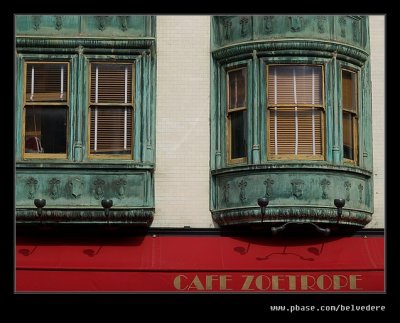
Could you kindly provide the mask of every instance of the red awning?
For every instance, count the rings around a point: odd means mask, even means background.
[[[17,268],[16,281],[17,291],[77,291],[181,292],[291,292],[295,291],[308,292],[343,292],[348,291],[359,292],[384,291],[384,237],[336,237],[300,238],[193,236],[188,235],[166,236],[155,236],[133,237],[114,240],[72,242],[61,239],[57,241],[18,240],[16,250],[16,264]]]

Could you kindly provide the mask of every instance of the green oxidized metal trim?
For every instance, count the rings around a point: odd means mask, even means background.
[[[292,170],[313,171],[345,172],[357,174],[369,178],[372,176],[372,172],[355,166],[339,165],[334,165],[325,163],[309,162],[308,163],[296,161],[291,163],[279,162],[270,162],[265,164],[247,165],[243,165],[232,167],[226,167],[222,169],[211,170],[212,175],[228,174],[235,173],[241,173],[251,171],[262,171],[267,170],[272,171],[281,170],[294,171]]]
[[[73,209],[73,210],[64,208],[50,209],[43,208],[41,218],[38,217],[36,209],[18,209],[16,212],[16,221],[17,225],[22,224],[53,223],[61,224],[62,223],[76,224],[89,223],[107,223],[107,219],[103,210],[95,209]],[[113,224],[134,224],[140,226],[145,225],[150,226],[154,217],[154,208],[141,208],[133,209],[110,209],[109,214],[108,223]]]
[[[336,224],[337,220],[337,210],[333,208],[301,207],[285,207],[268,207],[266,210],[266,214],[263,219],[263,223],[292,222],[313,222],[331,224]],[[240,208],[227,209],[216,211],[212,211],[212,216],[214,221],[221,226],[254,223],[261,223],[261,213],[259,207]],[[349,210],[345,208],[338,224],[343,224],[362,227],[369,223],[372,218],[372,213],[359,210]]]
[[[361,62],[365,62],[368,57],[368,52],[352,46],[340,43],[306,39],[302,40],[298,39],[295,40],[289,39],[284,40],[270,40],[256,41],[234,44],[217,49],[212,52],[213,57],[218,60],[235,56],[250,54],[254,49],[258,52],[269,51],[273,55],[282,55],[281,51],[287,51],[287,53],[293,53],[293,51],[304,51],[302,55],[310,56],[309,51],[318,51],[319,55],[327,55],[324,57],[331,57],[335,51],[342,59],[353,58]]]
[[[80,38],[59,38],[37,37],[16,37],[16,47],[20,53],[23,49],[30,52],[33,50],[39,51],[45,48],[66,49],[72,49],[75,51],[91,49],[97,49],[101,50],[108,49],[127,49],[131,50],[136,49],[143,49],[143,50],[151,48],[155,42],[155,38],[120,39]],[[84,48],[79,50],[78,46],[82,46]]]

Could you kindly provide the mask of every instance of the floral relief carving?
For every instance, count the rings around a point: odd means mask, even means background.
[[[229,183],[226,183],[223,187],[223,202],[224,200],[225,204],[228,204],[229,202],[229,191],[230,187]]]
[[[94,195],[96,200],[102,199],[104,196],[104,189],[105,181],[100,178],[96,178],[96,179],[93,184],[94,184]]]
[[[38,181],[37,179],[33,177],[29,177],[26,182],[27,194],[27,198],[29,199],[33,199],[35,196],[37,191]]]
[[[63,17],[58,15],[56,15],[55,18],[55,29],[57,30],[61,30],[63,25]]]
[[[302,17],[298,16],[290,16],[288,17],[290,29],[293,32],[298,32],[302,29],[302,25],[303,21],[302,22]]]
[[[344,184],[346,191],[346,200],[349,201],[350,201],[350,193],[351,183],[348,181],[347,180]]]
[[[128,30],[128,20],[129,16],[118,16],[119,21],[120,29],[124,32]]]
[[[359,195],[359,202],[362,203],[362,199],[363,185],[361,184],[358,185]]]
[[[69,190],[72,197],[77,198],[75,199],[80,198],[83,188],[83,182],[80,178],[76,177],[77,178],[70,179],[68,182]]]
[[[56,178],[51,178],[53,179],[50,179],[48,183],[49,183],[49,194],[52,199],[56,199],[59,197],[60,193],[60,180]]]
[[[37,31],[38,30],[40,29],[41,20],[41,16],[39,15],[34,15],[36,16],[32,16],[33,29]]]
[[[226,19],[225,19],[223,23],[224,31],[224,36],[225,40],[230,40],[231,38],[231,31],[232,23],[230,19],[228,18]]]
[[[355,42],[359,42],[360,28],[360,26],[359,21],[353,21],[352,25],[353,37],[353,41]]]
[[[127,183],[127,180],[124,178],[119,178],[119,179],[115,181],[115,189],[117,194],[117,198],[122,199],[125,197],[125,187]]]
[[[246,193],[245,189],[247,185],[247,182],[242,179],[239,183],[238,186],[239,184],[240,192],[239,197],[242,203],[243,202],[247,200]]]
[[[244,17],[240,19],[241,31],[241,36],[243,37],[247,35],[248,34],[249,26],[249,21],[248,17]]]
[[[330,181],[326,179],[322,179],[320,183],[322,190],[322,199],[327,199],[328,197],[327,189],[330,184]]]
[[[291,181],[292,191],[292,195],[293,195],[295,199],[299,199],[303,196],[304,182],[303,180],[299,179],[295,179]]]
[[[324,16],[318,16],[317,18],[317,22],[318,32],[321,33],[325,33],[325,25],[327,18]]]
[[[347,24],[346,18],[342,16],[342,17],[339,18],[340,29],[341,31],[340,33],[341,37],[346,37],[346,22]]]
[[[106,28],[107,22],[108,24],[108,18],[110,17],[106,16],[96,16],[97,23],[97,27],[100,31],[104,31]]]
[[[265,18],[264,16],[265,26],[265,30],[267,34],[269,34],[273,32],[273,21],[274,17],[272,16],[266,16]]]
[[[264,185],[266,186],[266,190],[265,197],[271,197],[273,192],[273,188],[272,187],[274,183],[274,180],[273,180],[269,178],[264,181]]]

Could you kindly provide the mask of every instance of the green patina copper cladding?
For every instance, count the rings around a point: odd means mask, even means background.
[[[212,16],[211,27],[212,68],[211,73],[211,155],[210,208],[215,222],[221,226],[232,225],[256,224],[261,222],[261,212],[256,200],[261,197],[268,197],[270,201],[264,219],[266,223],[301,222],[317,222],[328,226],[337,223],[337,211],[332,200],[343,197],[346,202],[340,222],[342,226],[357,228],[362,227],[371,221],[373,212],[371,89],[369,35],[368,16],[318,16],[304,15],[282,16],[267,15],[263,16]],[[266,71],[269,64],[310,64],[323,66],[325,122],[324,160],[268,160]],[[230,164],[227,156],[226,111],[226,70],[238,65],[246,66],[248,71],[248,92],[251,96],[248,101],[248,148],[247,163]],[[359,80],[358,95],[359,99],[358,112],[358,165],[350,164],[343,159],[343,145],[341,69],[349,69],[357,73]]]
[[[155,119],[156,60],[155,43],[155,16],[115,16],[39,15],[31,16],[18,14],[15,18],[16,42],[16,96],[15,101],[16,151],[16,220],[19,225],[37,224],[39,220],[34,202],[35,199],[46,199],[41,220],[50,224],[71,224],[110,223],[133,226],[148,226],[153,222],[154,210]],[[91,61],[133,61],[135,67],[134,84],[134,109],[133,160],[109,159],[90,159],[88,155],[88,106],[89,66]],[[70,72],[67,141],[67,159],[24,159],[22,151],[24,72],[24,63],[30,61],[57,61],[69,62]],[[108,220],[101,205],[101,199],[113,199],[113,204]]]

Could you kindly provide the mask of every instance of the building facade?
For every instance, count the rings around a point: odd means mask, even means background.
[[[384,292],[384,108],[384,16],[50,16],[16,16],[16,215],[17,238],[16,291],[188,292],[362,292]]]

